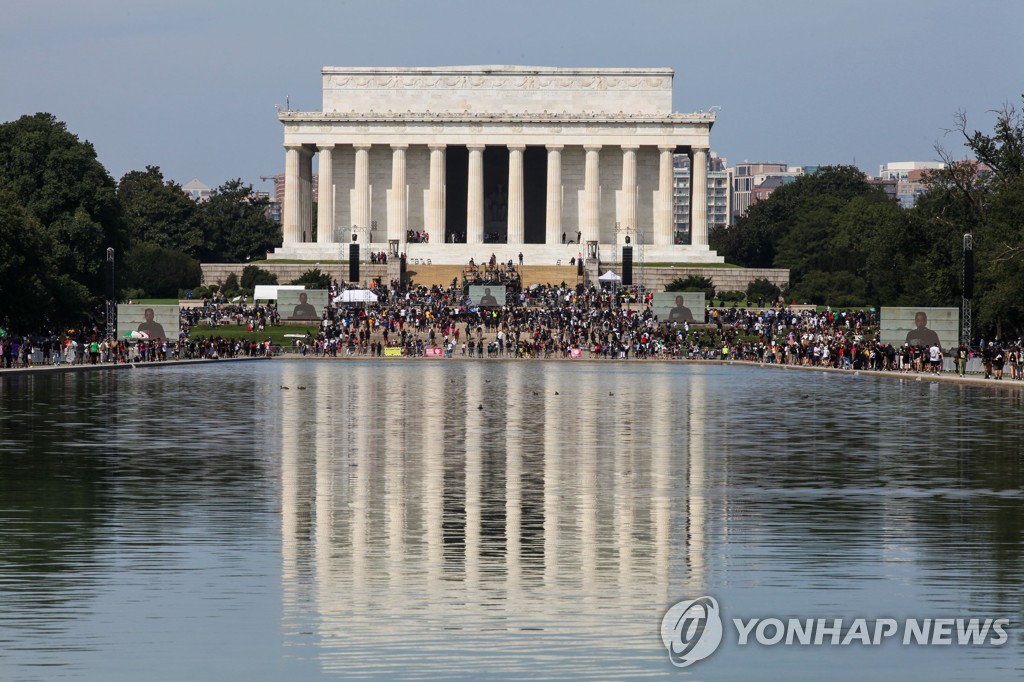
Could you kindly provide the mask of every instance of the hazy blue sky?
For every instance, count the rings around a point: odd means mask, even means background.
[[[1024,3],[1020,0],[721,0],[453,1],[315,0],[4,0],[0,23],[0,121],[46,110],[66,122],[72,132],[95,143],[100,159],[116,179],[130,170],[158,164],[167,176],[183,183],[195,176],[214,186],[234,176],[268,189],[258,178],[284,171],[283,133],[274,108],[289,96],[294,109],[320,110],[321,66],[420,66],[474,64],[513,64],[555,66],[666,66],[675,69],[674,109],[683,112],[722,107],[712,134],[712,149],[733,163],[745,160],[784,161],[794,165],[854,163],[874,175],[883,161],[933,160],[936,141],[964,155],[960,139],[944,135],[958,109],[965,109],[974,128],[991,131],[991,110],[1007,102],[1019,104],[1024,87]]]

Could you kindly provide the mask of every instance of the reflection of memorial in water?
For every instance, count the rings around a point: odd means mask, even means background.
[[[283,597],[287,636],[301,642],[299,622],[315,630],[322,666],[357,673],[362,665],[386,665],[397,639],[416,628],[419,646],[443,652],[486,631],[535,632],[530,638],[502,643],[510,647],[569,646],[564,638],[614,629],[615,637],[640,648],[657,645],[649,636],[665,606],[680,596],[670,592],[670,576],[683,570],[686,589],[705,587],[702,488],[703,447],[690,438],[688,458],[679,455],[685,443],[669,372],[611,377],[606,373],[523,372],[517,364],[468,363],[391,368],[378,364],[351,363],[340,382],[306,377],[310,391],[281,391]],[[699,396],[690,394],[689,427],[694,430],[702,420]],[[297,587],[306,571],[313,571],[311,595]],[[675,470],[684,460],[691,471],[687,476]]]

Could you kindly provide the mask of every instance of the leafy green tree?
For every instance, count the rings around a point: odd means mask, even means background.
[[[255,265],[249,265],[243,268],[240,282],[242,289],[248,290],[252,290],[258,285],[274,285],[278,284],[278,279],[276,275],[266,270]]]
[[[203,253],[203,237],[197,204],[173,181],[165,180],[159,167],[147,166],[145,171],[132,171],[124,175],[118,184],[117,195],[121,203],[128,232],[133,242],[148,242],[195,257]]]
[[[268,198],[257,196],[251,185],[244,185],[239,178],[227,182],[216,189],[208,200],[198,206],[206,241],[206,249],[203,257],[206,262],[240,263],[263,257],[269,249],[281,242],[281,227],[267,217]]]
[[[957,132],[977,161],[954,159],[952,154],[941,147],[936,148],[947,167],[930,175],[928,192],[918,201],[916,212],[936,241],[934,256],[942,273],[941,282],[950,303],[955,303],[961,291],[959,274],[962,268],[962,235],[969,232],[973,235],[975,251],[974,334],[990,338],[1017,338],[1024,334],[1024,154],[1024,118],[1020,110],[1008,104],[995,112],[997,120],[992,134],[969,129],[966,113],[958,112],[953,132]]]
[[[331,284],[331,276],[327,273],[323,273],[317,268],[306,271],[298,278],[289,283],[295,285],[305,285],[307,289],[327,289]]]
[[[767,279],[763,278],[756,278],[749,283],[746,290],[746,297],[748,301],[756,301],[761,299],[769,303],[777,301],[781,294],[781,289],[776,285]]]
[[[45,241],[51,245],[56,272],[54,283],[59,287],[60,295],[55,297],[51,313],[56,321],[70,321],[86,310],[91,303],[103,295],[106,249],[111,246],[121,253],[128,242],[113,180],[97,159],[93,146],[88,142],[82,142],[51,114],[39,113],[0,125],[0,181],[37,222],[37,227],[45,233]]]
[[[46,312],[52,309],[54,301],[54,287],[58,275],[48,234],[26,208],[20,204],[12,192],[0,187],[0,281],[2,288],[0,299],[0,326],[17,331],[33,331],[44,326],[46,319]]]
[[[711,279],[707,277],[696,275],[690,275],[684,278],[677,278],[669,283],[666,287],[666,292],[704,292],[707,301],[711,301],[715,296],[716,289]]]
[[[201,283],[202,275],[199,262],[184,252],[171,249],[156,244],[143,242],[133,246],[125,258],[126,286],[145,292],[148,297],[175,297],[180,289],[190,289],[196,287]]]

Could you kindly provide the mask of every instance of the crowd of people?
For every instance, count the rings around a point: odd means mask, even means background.
[[[498,264],[494,257],[486,266],[469,265],[463,283],[429,287],[395,281],[374,288],[378,301],[368,304],[329,304],[323,311],[314,335],[311,331],[292,340],[291,350],[306,356],[434,356],[477,358],[706,359],[912,373],[941,372],[946,361],[962,376],[971,357],[981,358],[986,378],[1024,380],[1024,351],[1020,342],[981,343],[975,348],[940,348],[937,341],[914,339],[902,344],[884,343],[879,337],[878,313],[861,310],[827,311],[780,306],[757,308],[730,307],[708,308],[704,319],[696,322],[658,320],[653,311],[651,293],[633,288],[618,291],[565,284],[510,288],[504,305],[490,308],[473,305],[467,294],[468,283],[504,283],[519,276],[512,264]],[[198,325],[241,325],[258,335],[282,323],[275,305],[219,300],[181,309],[179,339],[106,339],[101,327],[48,338],[0,339],[0,363],[4,367],[26,367],[35,364],[152,362],[177,359],[256,357],[276,354],[281,350],[270,341],[224,337],[192,336],[189,332]],[[343,290],[336,282],[330,288],[330,301]]]

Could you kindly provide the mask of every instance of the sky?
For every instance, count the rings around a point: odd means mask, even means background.
[[[320,111],[322,66],[419,66],[501,64],[578,67],[671,67],[675,71],[673,109],[685,113],[721,107],[711,135],[712,151],[730,161],[780,161],[795,165],[854,164],[873,176],[884,162],[935,160],[937,143],[964,159],[962,139],[948,132],[958,111],[966,111],[970,128],[991,132],[996,109],[1008,103],[1019,107],[1024,89],[1024,3],[1019,0],[506,0],[277,0],[4,0],[0,28],[0,122],[41,111],[52,113],[81,139],[93,142],[100,160],[115,179],[152,164],[181,185],[196,177],[213,187],[237,177],[261,190],[273,187],[259,178],[284,172],[283,130],[274,106]]]

